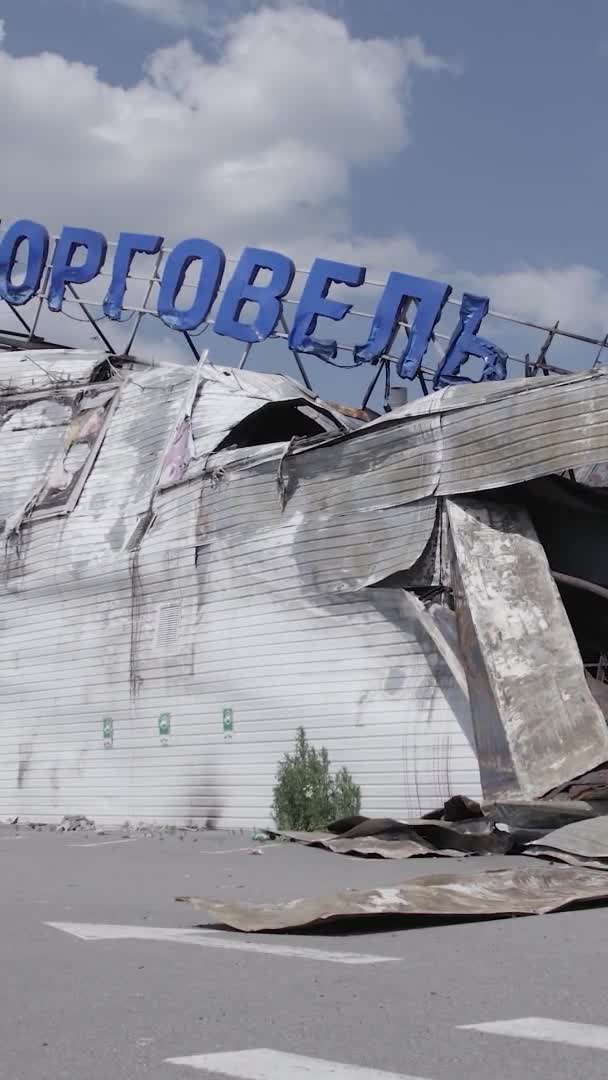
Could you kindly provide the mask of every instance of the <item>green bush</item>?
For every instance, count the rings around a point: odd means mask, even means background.
[[[284,830],[310,831],[324,827],[334,819],[360,813],[361,791],[346,768],[341,768],[332,778],[327,750],[323,746],[319,752],[308,742],[304,728],[300,727],[297,732],[295,749],[292,754],[287,753],[278,765],[273,797],[273,816],[278,828]]]

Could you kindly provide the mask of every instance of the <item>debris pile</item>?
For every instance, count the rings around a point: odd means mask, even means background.
[[[350,890],[325,898],[306,898],[254,905],[223,902],[197,897],[177,897],[198,910],[205,910],[223,927],[246,932],[285,931],[323,926],[334,922],[388,919],[467,919],[545,914],[589,903],[608,902],[608,814],[604,814],[602,800],[584,801],[572,797],[559,799],[479,804],[465,797],[450,798],[443,807],[424,818],[408,821],[352,817],[333,822],[326,831],[309,833],[279,831],[268,835],[341,854],[396,859],[429,856],[456,858],[470,855],[517,854],[571,864],[544,868],[530,866],[484,871],[467,876],[437,874],[421,877],[393,886],[364,891]],[[587,778],[576,786],[585,792],[599,790],[603,780],[593,783]]]
[[[423,856],[454,857],[492,854],[499,855],[528,853],[528,844],[545,840],[557,830],[593,818],[601,810],[586,802],[569,800],[496,802],[481,804],[463,796],[449,798],[442,808],[421,818],[404,821],[390,818],[377,819],[360,816],[341,819],[332,823],[323,831],[308,832],[288,831],[269,831],[270,836],[347,855],[393,859],[404,859]]]

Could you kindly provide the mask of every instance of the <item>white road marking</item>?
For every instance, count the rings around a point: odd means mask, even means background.
[[[608,1050],[608,1027],[589,1024],[570,1022],[538,1017],[527,1017],[512,1020],[461,1026],[463,1030],[473,1030],[485,1033],[525,1039],[545,1041],[593,1049]]]
[[[366,965],[396,961],[394,957],[361,953],[339,952],[308,947],[247,940],[244,936],[230,937],[221,931],[189,928],[108,925],[104,924],[85,924],[66,922],[47,922],[46,925],[77,937],[84,941],[141,940],[176,943],[265,954],[281,957],[317,960],[349,965]]]
[[[238,1052],[223,1052],[168,1059],[169,1064],[185,1066],[240,1080],[308,1080],[389,1080],[418,1080],[402,1074],[346,1064],[265,1049],[254,1049]]]
[[[235,853],[248,852],[252,850],[255,845],[250,845],[247,847],[243,847],[235,849],[199,849],[198,854],[206,854],[223,855]]]
[[[136,838],[122,838],[122,839],[106,841],[98,841],[79,843],[71,843],[69,847],[82,848],[97,847],[135,842]]]

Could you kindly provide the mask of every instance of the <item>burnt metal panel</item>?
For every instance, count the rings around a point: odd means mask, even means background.
[[[305,898],[265,904],[239,904],[196,897],[180,897],[176,899],[208,913],[225,927],[245,932],[267,932],[326,925],[337,921],[381,919],[398,916],[406,918],[457,919],[543,914],[563,910],[576,904],[608,902],[608,875],[602,870],[563,867],[544,869],[534,867],[488,871],[469,876],[440,874],[417,878],[395,886],[364,891],[348,891],[326,898]]]
[[[517,793],[527,798],[540,796],[567,780],[608,760],[608,732],[604,716],[589,690],[577,644],[543,550],[526,510],[515,504],[493,502],[479,495],[447,500],[457,570],[462,590],[458,603],[462,630],[461,651],[467,670],[474,728],[484,794],[487,799]]]

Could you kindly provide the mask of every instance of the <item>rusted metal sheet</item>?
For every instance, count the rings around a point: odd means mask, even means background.
[[[492,501],[486,496],[468,496],[448,499],[448,513],[461,592],[457,600],[474,636],[477,652],[471,650],[469,636],[461,642],[461,655],[470,674],[469,687],[473,721],[483,790],[486,799],[517,794],[525,798],[537,798],[571,778],[608,761],[608,730],[603,714],[588,687],[577,643],[542,547],[526,510],[520,506]]]
[[[600,870],[565,867],[549,868],[523,868],[489,871],[470,876],[434,875],[417,878],[399,885],[365,891],[348,891],[326,898],[303,898],[274,903],[248,905],[217,901],[200,897],[177,897],[178,901],[190,903],[195,909],[205,911],[225,927],[245,932],[262,932],[288,930],[324,925],[341,920],[379,919],[397,916],[408,918],[459,919],[544,914],[562,910],[577,904],[608,902],[608,874]]]

